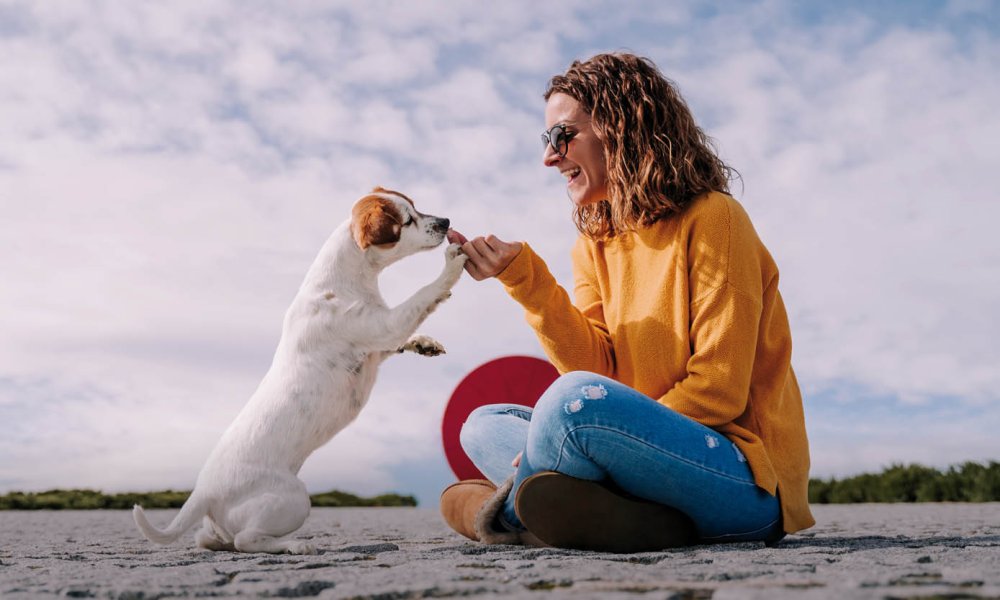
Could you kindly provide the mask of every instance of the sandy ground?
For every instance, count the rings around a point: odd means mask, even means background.
[[[1000,598],[1000,503],[983,504],[849,505],[813,507],[819,524],[802,535],[790,536],[776,549],[752,543],[705,546],[662,552],[622,555],[476,544],[452,533],[433,509],[315,509],[297,538],[310,538],[322,550],[315,556],[216,553],[193,549],[193,531],[173,546],[156,546],[140,537],[126,511],[0,512],[0,598],[77,597],[145,599],[175,596],[254,596],[394,599],[461,596],[500,597],[646,598],[688,600],[736,598]],[[154,524],[165,524],[176,511],[149,511]]]

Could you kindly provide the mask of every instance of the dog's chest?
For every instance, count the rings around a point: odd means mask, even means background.
[[[378,361],[367,355],[340,356],[316,363],[298,378],[297,382],[292,386],[295,391],[290,405],[280,412],[292,418],[297,424],[288,426],[288,431],[301,431],[303,449],[306,455],[327,441],[356,418],[367,402],[377,374]],[[284,428],[277,424],[279,419],[268,419],[274,428]]]
[[[361,410],[367,401],[375,381],[378,369],[382,361],[381,353],[355,353],[349,359],[346,370],[353,381],[352,389],[348,395],[350,409],[356,412]]]
[[[357,415],[366,403],[377,376],[378,368],[382,360],[382,353],[361,351],[354,348],[343,348],[338,352],[331,352],[317,361],[312,361],[312,374],[320,383],[320,398],[316,399],[320,405],[314,408],[324,415],[314,414],[322,421],[328,422],[332,419],[338,422],[350,421]]]

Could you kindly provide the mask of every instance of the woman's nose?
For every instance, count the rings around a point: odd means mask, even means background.
[[[543,165],[547,167],[551,167],[556,165],[562,159],[559,155],[553,148],[551,144],[546,144],[544,149],[543,156]]]

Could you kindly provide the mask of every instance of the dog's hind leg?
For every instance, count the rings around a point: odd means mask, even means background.
[[[196,532],[195,539],[197,546],[206,549],[216,551],[234,551],[235,549],[232,539],[226,539],[221,533],[210,518],[207,516],[204,518],[202,527]]]
[[[245,530],[236,535],[235,542],[236,551],[246,552],[284,553],[297,554],[316,554],[316,549],[312,544],[304,541],[283,539],[279,537],[271,536],[264,532],[257,530]]]
[[[234,538],[233,544],[236,550],[242,552],[256,552],[306,554],[316,554],[316,549],[311,543],[286,539],[290,535],[300,528],[309,514],[310,498],[303,490],[301,493],[263,493],[244,502],[234,510],[247,516],[242,520],[244,525]]]

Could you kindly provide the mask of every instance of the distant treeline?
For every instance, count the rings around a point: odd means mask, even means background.
[[[877,474],[864,474],[842,479],[810,479],[809,484],[809,501],[813,503],[970,502],[1000,501],[1000,462],[991,461],[986,464],[967,462],[942,471],[916,464],[909,465],[895,464]],[[0,496],[0,510],[71,509],[131,509],[134,504],[140,504],[146,508],[180,508],[191,492],[167,490],[158,492],[106,494],[99,491],[74,489],[70,490],[53,490],[35,493],[13,492]],[[371,497],[362,497],[336,490],[310,496],[314,507],[388,507],[417,506],[417,500],[411,495],[387,494]]]
[[[21,510],[104,509],[131,509],[134,504],[140,504],[145,508],[180,508],[191,492],[170,490],[145,493],[130,493],[106,494],[99,491],[82,489],[71,490],[53,490],[35,493],[13,492],[0,496],[0,510]],[[367,498],[339,491],[332,491],[310,496],[314,507],[387,507],[416,506],[418,501],[411,495],[386,494]]]
[[[851,503],[872,502],[881,503],[904,502],[981,502],[1000,501],[1000,463],[991,461],[987,464],[970,462],[950,467],[944,472],[917,464],[909,465],[895,464],[877,474],[864,474],[843,479],[811,479],[809,483],[809,502],[814,503]]]

